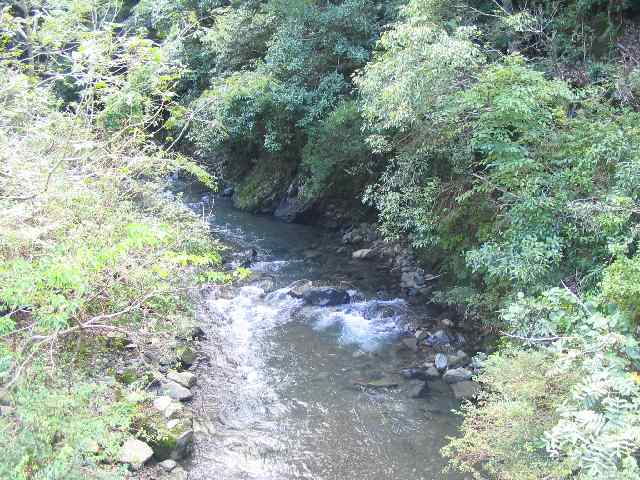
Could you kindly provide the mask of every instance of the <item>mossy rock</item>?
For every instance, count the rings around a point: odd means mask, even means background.
[[[178,460],[187,456],[190,452],[193,433],[191,418],[186,417],[174,420],[170,420],[167,424],[162,423],[162,428],[159,429],[157,437],[150,443],[154,453],[154,457],[159,461],[169,459]]]

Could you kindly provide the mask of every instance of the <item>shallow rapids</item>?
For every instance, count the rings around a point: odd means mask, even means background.
[[[253,283],[230,292],[224,289],[212,289],[200,313],[207,337],[201,344],[206,359],[199,367],[199,386],[194,403],[196,431],[196,445],[188,477],[193,480],[279,480],[302,479],[325,480],[407,480],[459,478],[442,472],[444,462],[439,453],[446,436],[454,434],[457,420],[450,411],[457,406],[446,386],[435,381],[427,398],[410,398],[409,383],[400,380],[391,388],[362,387],[368,380],[401,378],[397,373],[412,362],[407,352],[397,348],[398,340],[421,313],[394,295],[384,271],[334,252],[339,244],[315,228],[280,223],[265,217],[256,217],[233,210],[223,201],[215,206],[212,226],[216,235],[242,248],[254,248],[258,253],[252,268],[256,273]],[[291,284],[306,279],[351,287],[352,303],[330,307],[309,306],[288,294]]]

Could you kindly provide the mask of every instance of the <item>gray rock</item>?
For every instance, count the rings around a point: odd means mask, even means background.
[[[416,338],[414,337],[406,337],[401,339],[402,344],[408,349],[415,352],[418,351],[418,342]]]
[[[465,365],[468,361],[468,357],[466,353],[462,351],[458,351],[454,354],[447,355],[449,367],[453,368]]]
[[[419,269],[414,270],[404,271],[401,275],[401,287],[407,289],[421,289],[425,284],[425,280],[424,273]]]
[[[221,195],[224,197],[232,197],[234,193],[234,187],[232,186],[226,186],[222,191]]]
[[[425,371],[425,377],[428,379],[433,379],[438,378],[440,377],[440,373],[438,369],[434,366],[429,366]]]
[[[200,339],[205,338],[206,334],[205,333],[201,327],[196,325],[189,328],[187,330],[183,335],[182,338],[185,338],[189,340]]]
[[[179,362],[186,366],[192,366],[196,359],[196,353],[189,347],[182,347],[178,352],[177,358]]]
[[[406,386],[406,392],[410,398],[423,398],[427,396],[429,392],[429,388],[427,382],[420,380],[410,380]]]
[[[175,400],[184,401],[190,400],[193,396],[192,392],[188,389],[177,383],[173,381],[168,380],[162,384],[162,390],[163,394],[168,396]]]
[[[158,464],[163,470],[167,472],[171,472],[173,470],[177,467],[177,463],[176,461],[171,459],[168,459],[163,461]]]
[[[443,380],[447,383],[452,384],[457,383],[468,380],[472,379],[472,372],[465,368],[457,368],[453,369],[448,369],[443,375]]]
[[[162,396],[156,397],[153,401],[153,406],[160,412],[164,412],[167,408],[173,401],[171,397],[164,395]]]
[[[425,343],[430,346],[441,346],[450,343],[450,338],[443,330],[439,330],[432,335],[430,335],[425,339]]]
[[[332,287],[317,287],[307,289],[302,293],[301,298],[308,304],[318,306],[331,306],[349,303],[350,299],[349,293],[346,290]]]
[[[452,390],[455,398],[459,400],[467,399],[471,399],[475,398],[478,394],[480,390],[480,386],[477,382],[471,381],[462,381],[451,385]]]
[[[149,445],[137,439],[131,438],[124,442],[119,455],[118,460],[121,463],[131,464],[134,469],[137,469],[144,465],[153,455],[153,451]]]
[[[189,429],[180,434],[176,440],[176,446],[171,455],[171,459],[178,460],[184,458],[188,456],[191,450],[193,442],[194,434],[193,430]]]
[[[435,357],[434,364],[435,362],[435,368],[439,370],[443,370],[447,368],[448,364],[448,360],[447,356],[443,353],[437,353]]]
[[[184,411],[184,406],[178,402],[172,401],[163,412],[166,419],[175,419],[181,415]]]
[[[361,250],[357,250],[352,253],[352,258],[360,260],[369,259],[373,257],[375,252],[371,249],[359,249]]]
[[[305,199],[304,195],[301,195],[303,188],[299,180],[294,180],[288,189],[286,196],[279,203],[274,213],[275,217],[283,221],[288,223],[296,221],[301,216],[313,205],[313,201]]]
[[[197,379],[196,375],[190,372],[180,372],[170,371],[167,376],[168,379],[178,383],[183,386],[189,388],[193,387],[196,383]]]

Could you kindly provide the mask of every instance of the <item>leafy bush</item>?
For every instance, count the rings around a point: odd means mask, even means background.
[[[0,445],[10,446],[0,460],[0,477],[26,479],[123,478],[127,472],[113,463],[124,438],[138,433],[134,422],[146,397],[139,382],[114,383],[112,370],[117,355],[105,339],[111,333],[144,348],[147,337],[172,337],[193,320],[192,287],[211,276],[220,263],[219,245],[209,237],[208,226],[181,204],[166,195],[166,176],[182,170],[211,185],[212,177],[200,167],[180,155],[167,154],[151,143],[146,128],[156,125],[160,104],[172,97],[166,88],[171,82],[154,74],[164,71],[161,55],[146,42],[113,37],[113,29],[96,30],[91,37],[81,23],[98,13],[94,4],[75,18],[72,4],[61,2],[51,18],[41,19],[47,28],[78,21],[82,40],[64,48],[78,48],[73,58],[73,81],[80,98],[72,105],[57,101],[53,79],[57,65],[54,57],[49,65],[53,75],[44,81],[24,74],[5,63],[0,64]],[[124,58],[134,66],[125,73],[117,69]],[[99,45],[120,45],[115,50],[123,54],[111,58],[112,50]],[[133,94],[134,102],[127,107],[121,100]],[[118,48],[125,45],[132,48],[124,54]]]
[[[561,418],[558,408],[569,396],[572,385],[579,381],[581,371],[577,369],[568,374],[554,370],[553,366],[557,359],[557,354],[540,351],[516,351],[499,352],[491,356],[477,380],[483,383],[485,389],[477,404],[467,403],[463,405],[460,413],[464,416],[460,437],[452,439],[443,452],[452,459],[451,465],[462,472],[473,473],[475,478],[494,478],[503,480],[556,479],[566,478],[572,471],[564,462],[555,462],[547,455],[543,441],[544,433],[554,427]]]

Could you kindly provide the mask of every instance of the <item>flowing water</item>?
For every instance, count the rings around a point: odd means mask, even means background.
[[[454,434],[458,419],[450,411],[457,406],[445,384],[434,383],[428,398],[412,399],[402,381],[396,388],[367,388],[358,385],[370,379],[398,378],[397,371],[410,364],[413,354],[397,347],[399,337],[426,312],[397,298],[385,269],[377,268],[374,262],[352,261],[348,253],[335,253],[340,244],[333,235],[308,226],[281,223],[269,217],[253,216],[233,209],[226,200],[216,199],[211,222],[214,235],[239,249],[254,248],[259,252],[252,266],[256,280],[235,290],[215,289],[210,292],[200,314],[207,337],[201,344],[205,358],[199,366],[199,386],[194,403],[196,419],[196,446],[189,470],[191,480],[279,480],[302,479],[325,480],[394,480],[453,479],[459,477],[441,472],[445,462],[439,453],[446,436]],[[287,294],[291,285],[305,279],[353,288],[353,303],[336,307],[309,307]]]

